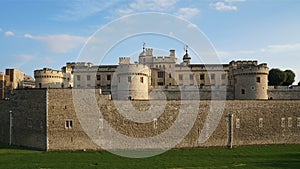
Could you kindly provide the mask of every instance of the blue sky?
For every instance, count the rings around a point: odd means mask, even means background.
[[[300,1],[294,0],[191,0],[138,0],[126,1],[114,0],[110,1],[94,0],[46,0],[42,1],[34,0],[19,1],[15,0],[1,0],[0,5],[0,72],[8,68],[17,68],[32,76],[34,70],[46,67],[60,69],[66,62],[77,61],[86,41],[99,29],[106,26],[122,16],[147,12],[167,13],[184,19],[196,26],[205,34],[216,50],[222,63],[227,63],[233,60],[257,60],[261,63],[266,61],[270,68],[292,69],[296,74],[296,82],[300,82],[300,68],[299,64],[300,44]],[[146,47],[152,47],[159,50],[175,49],[178,57],[182,58],[183,50],[183,45],[166,38],[153,37],[148,35],[131,38],[125,46],[121,44],[110,54],[115,56],[104,59],[103,64],[117,63],[118,56],[130,56],[135,55],[142,49],[142,42],[146,41]],[[196,63],[198,60],[192,57],[192,62]],[[154,25],[159,23],[152,21]]]

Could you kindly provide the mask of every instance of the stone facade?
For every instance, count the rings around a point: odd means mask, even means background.
[[[0,73],[0,93],[1,99],[8,99],[10,98],[10,94],[12,94],[14,89],[29,88],[33,88],[35,87],[34,82],[35,84],[35,80],[31,77],[32,76],[26,75],[21,71],[17,69],[10,69],[10,68],[5,70],[5,74],[1,72]]]
[[[31,148],[43,150],[47,150],[47,99],[46,90],[41,89],[37,90],[33,89],[15,90],[15,94],[13,96],[10,100],[4,100],[0,101],[0,120],[1,118],[0,127],[0,141],[4,143],[9,143],[13,145],[23,146]]]
[[[214,146],[228,146],[231,139],[233,146],[252,145],[275,144],[299,144],[300,136],[300,100],[222,100],[216,101],[205,100],[201,101],[197,100],[168,100],[163,113],[156,120],[157,128],[153,127],[153,122],[143,123],[138,123],[127,119],[118,112],[122,109],[127,110],[128,101],[119,100],[110,100],[110,95],[101,95],[98,89],[93,93],[105,121],[118,132],[130,137],[145,138],[159,134],[168,129],[177,117],[180,104],[187,106],[195,102],[199,103],[199,111],[195,122],[191,130],[181,142],[175,147],[177,148],[209,147]],[[30,90],[15,90],[14,99],[7,101],[0,101],[0,117],[1,121],[0,126],[0,142],[9,143],[10,128],[12,132],[11,139],[12,144],[39,149],[48,150],[73,150],[90,149],[95,150],[101,148],[92,141],[84,131],[76,113],[73,100],[74,91],[83,92],[94,89],[32,89]],[[216,129],[208,140],[202,142],[198,142],[198,138],[205,128],[204,123],[205,119],[217,117],[217,115],[207,116],[211,105],[225,102],[225,108],[221,116],[221,120]],[[86,114],[85,118],[90,118],[88,110],[90,110],[89,103],[89,97],[85,98],[75,98],[80,100],[80,106],[88,112],[80,112]],[[146,110],[150,103],[149,101],[129,101],[137,110]],[[10,123],[9,111],[12,110],[13,124],[11,127]],[[230,123],[229,114],[233,114],[232,124]],[[108,126],[104,124],[100,130],[105,130]],[[146,147],[155,149],[159,147]],[[230,130],[232,125],[233,131]]]
[[[38,88],[61,88],[100,89],[103,94],[111,94],[113,99],[130,99],[141,100],[154,99],[158,97],[151,97],[150,95],[158,91],[162,91],[168,99],[181,100],[180,95],[178,93],[178,88],[194,88],[194,91],[190,90],[186,92],[200,92],[201,99],[213,99],[220,100],[224,99],[237,100],[266,100],[270,98],[275,99],[289,99],[289,96],[293,96],[292,99],[300,99],[300,97],[291,92],[299,92],[300,89],[294,90],[278,90],[272,89],[268,90],[268,77],[269,69],[266,63],[258,64],[258,61],[233,61],[228,64],[193,64],[190,62],[192,58],[189,55],[187,50],[182,59],[182,63],[179,64],[174,50],[170,50],[169,56],[154,56],[152,48],[144,48],[138,57],[138,62],[130,63],[130,58],[126,57],[119,57],[119,65],[96,65],[86,62],[74,62],[68,63],[59,71],[51,70],[44,72],[49,69],[35,70],[36,83]],[[219,91],[226,97],[210,97],[213,91]],[[147,70],[139,69],[147,67]],[[132,80],[129,86],[128,82]]]

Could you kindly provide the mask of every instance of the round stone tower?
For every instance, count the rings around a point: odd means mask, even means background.
[[[234,93],[235,99],[240,100],[251,100],[268,99],[268,92],[267,94],[268,86],[268,74],[269,70],[267,66],[267,64],[263,63],[264,64],[257,65],[257,61],[238,61],[236,62],[232,61],[229,65],[229,75],[231,78],[231,84],[233,84],[234,88]]]
[[[49,68],[45,68],[43,69],[34,71],[35,83],[36,88],[64,88],[63,79],[64,81],[63,73],[62,71],[54,70]]]
[[[139,64],[135,63],[137,64],[120,64],[116,70],[113,76],[112,87],[112,95],[113,99],[125,100],[129,99],[130,100],[148,100],[149,98],[148,90],[151,76],[149,67],[143,64]]]

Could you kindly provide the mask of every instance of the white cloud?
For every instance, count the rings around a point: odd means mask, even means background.
[[[57,15],[54,19],[58,20],[69,21],[74,21],[83,19],[87,17],[95,14],[107,9],[109,7],[116,3],[118,1],[114,0],[107,1],[105,0],[100,1],[98,0],[77,0],[73,1],[70,1],[66,10],[63,11],[62,14]]]
[[[10,36],[14,36],[15,34],[11,31],[7,31],[3,34],[6,34],[4,35],[9,37]]]
[[[287,52],[300,51],[300,43],[295,43],[297,44],[289,44],[273,45],[266,46],[268,47],[264,49],[261,49],[262,53],[263,52],[280,53]]]
[[[177,15],[182,18],[189,19],[193,17],[199,13],[201,11],[197,8],[180,8],[176,15]]]
[[[228,4],[226,4],[223,2],[218,2],[210,4],[210,6],[214,7],[216,10],[223,11],[233,11],[237,10],[237,6]]]
[[[147,10],[154,11],[162,11],[167,9],[171,7],[176,4],[177,0],[136,0],[136,1],[132,3],[129,5],[131,9],[138,11],[143,11]]]
[[[45,44],[50,51],[54,53],[67,53],[72,50],[78,47],[84,43],[86,42],[87,38],[85,37],[71,35],[65,34],[54,35],[44,36],[33,36],[29,34],[25,34],[24,37],[27,38],[33,39],[41,42]]]
[[[30,34],[24,34],[24,37],[27,38],[32,38],[34,37]]]
[[[144,11],[142,12],[149,11],[165,11],[170,9],[174,6],[175,6],[178,0],[135,0],[134,2],[130,3],[125,7],[118,9],[117,9],[113,12],[120,16],[127,15],[135,12],[139,12]]]

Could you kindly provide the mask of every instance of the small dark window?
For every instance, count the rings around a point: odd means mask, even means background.
[[[162,82],[158,82],[158,86],[163,86],[165,84]]]
[[[211,74],[211,79],[214,80],[215,78],[215,74]]]
[[[69,128],[72,128],[73,126],[72,120],[70,120],[69,123]]]
[[[205,78],[205,74],[200,74],[200,80],[204,80]]]
[[[128,76],[128,83],[131,83],[131,76]]]
[[[245,94],[245,89],[241,89],[241,94],[245,95],[243,94]]]
[[[158,72],[158,78],[163,78],[164,76],[164,72]]]
[[[107,75],[107,80],[111,80],[111,75]]]
[[[87,80],[90,81],[91,80],[91,76],[89,75],[87,75]]]
[[[101,76],[100,75],[96,75],[97,80],[101,80]]]
[[[256,80],[257,83],[260,83],[261,81],[260,77],[257,77]]]
[[[80,81],[80,75],[77,75],[77,81]]]
[[[65,128],[69,128],[69,122],[68,119],[65,123]]]
[[[140,77],[140,82],[143,83],[144,82],[143,77]]]

